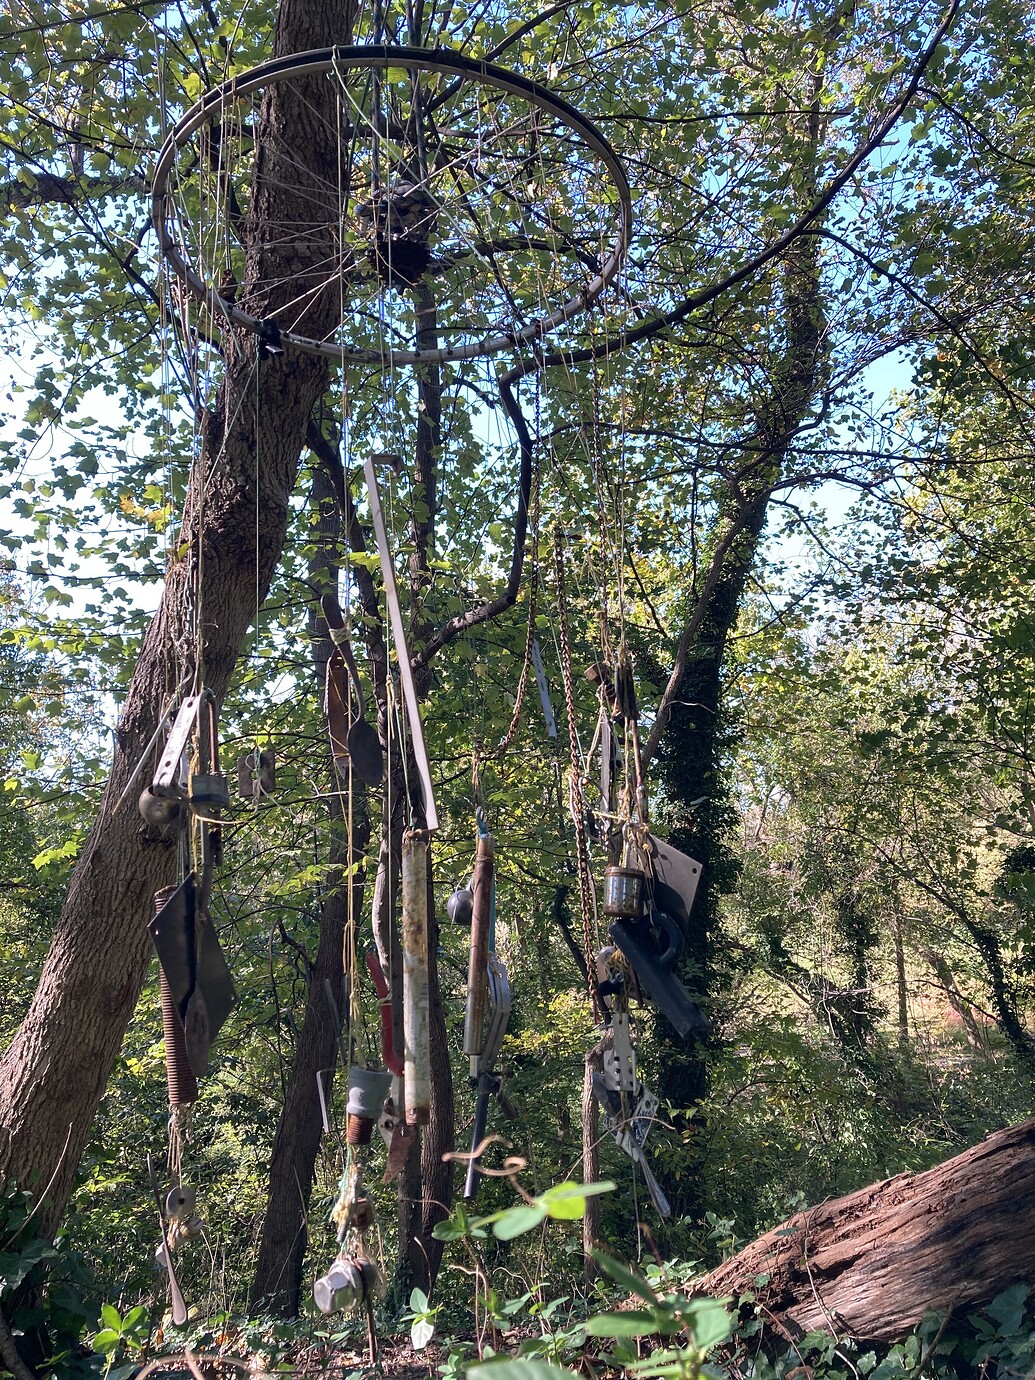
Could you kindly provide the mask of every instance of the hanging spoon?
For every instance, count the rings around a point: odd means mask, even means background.
[[[161,1248],[161,1256],[167,1271],[173,1322],[177,1326],[184,1326],[188,1320],[188,1311],[176,1275],[169,1238],[166,1226],[165,1205],[150,1153],[146,1160],[149,1175],[158,1210],[162,1241]]]
[[[321,601],[323,611],[334,645],[341,650],[356,692],[359,713],[349,727],[346,739],[349,755],[360,778],[367,786],[376,787],[381,784],[384,768],[383,750],[376,730],[365,717],[365,698],[351,645],[345,633],[344,620],[337,600],[332,594],[325,594]]]

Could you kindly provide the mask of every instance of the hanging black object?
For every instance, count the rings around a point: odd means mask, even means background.
[[[711,1023],[675,975],[675,968],[683,948],[683,931],[676,918],[660,911],[652,911],[649,920],[616,919],[609,928],[609,938],[622,951],[646,997],[659,1008],[682,1039],[710,1033]]]
[[[473,921],[473,892],[470,884],[464,887],[457,887],[446,900],[446,912],[451,923],[466,929],[470,929]]]
[[[177,1014],[183,1026],[189,1062],[196,1076],[202,1076],[207,1072],[210,1047],[233,1007],[236,995],[232,978],[207,909],[199,905],[195,876],[192,871],[156,913],[149,927]]]
[[[345,629],[343,616],[337,599],[332,594],[325,594],[320,601],[336,654],[342,658],[355,689],[358,707],[358,715],[347,729],[345,740],[348,756],[361,780],[370,787],[380,786],[384,773],[384,754],[378,733],[365,717],[365,699],[355,658]],[[336,735],[332,724],[332,746]],[[330,714],[330,695],[328,695],[328,713]]]

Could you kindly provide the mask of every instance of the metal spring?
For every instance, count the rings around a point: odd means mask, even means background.
[[[159,964],[159,977],[169,1105],[173,1107],[194,1104],[198,1099],[199,1091],[196,1077],[189,1063],[183,1027],[164,971]],[[159,913],[176,888],[169,887],[156,892],[154,899],[155,915]]]

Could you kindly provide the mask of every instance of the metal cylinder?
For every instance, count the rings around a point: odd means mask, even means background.
[[[374,1121],[370,1118],[349,1113],[347,1117],[346,1142],[351,1147],[357,1147],[369,1144],[372,1136]]]
[[[604,899],[603,906],[604,914],[611,917],[638,918],[643,914],[645,883],[645,877],[642,872],[620,866],[609,866],[604,872]]]
[[[348,1079],[349,1093],[346,1111],[349,1115],[376,1121],[382,1110],[390,1089],[392,1074],[386,1070],[374,1070],[359,1066],[353,1066],[349,1071]]]
[[[423,830],[408,830],[404,835],[402,845],[402,927],[405,1119],[409,1125],[427,1124],[430,1120],[430,1073],[428,943],[428,867],[429,833]]]
[[[217,772],[201,774],[194,774],[191,779],[190,800],[191,808],[197,811],[206,810],[215,810],[226,808],[230,804],[229,790],[226,777]]]
[[[326,1314],[351,1308],[362,1299],[364,1291],[364,1281],[362,1273],[351,1260],[339,1258],[334,1261],[325,1274],[315,1281],[313,1289],[314,1302],[320,1311]]]
[[[472,880],[473,902],[463,1049],[469,1060],[471,1076],[476,1078],[480,1072],[479,1061],[484,1041],[485,1017],[488,1005],[488,979],[487,972],[492,914],[494,863],[494,846],[491,834],[479,834]]]
[[[159,964],[159,977],[168,1095],[170,1107],[194,1104],[198,1099],[198,1083],[188,1058],[183,1026],[163,969]],[[154,910],[156,917],[177,888],[168,887],[156,892],[154,898]]]

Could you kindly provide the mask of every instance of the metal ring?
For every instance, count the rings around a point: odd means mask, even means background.
[[[214,317],[262,336],[270,330],[271,320],[251,315],[188,262],[174,232],[176,220],[171,178],[178,155],[197,131],[224,113],[233,103],[276,82],[307,76],[336,73],[348,68],[381,72],[393,69],[451,75],[494,93],[522,98],[561,125],[598,159],[613,185],[609,192],[594,182],[601,203],[613,203],[614,227],[607,251],[575,292],[531,321],[509,330],[495,330],[480,339],[450,346],[384,350],[320,339],[281,326],[278,340],[301,351],[339,361],[386,365],[447,362],[490,356],[507,349],[534,343],[587,309],[619,272],[630,244],[632,221],[631,193],[624,169],[613,149],[596,127],[568,102],[529,79],[492,64],[446,50],[386,45],[339,46],[272,60],[224,82],[207,92],[176,124],[159,152],[152,188],[152,220],[157,230],[161,251],[173,272]]]

